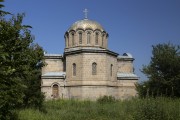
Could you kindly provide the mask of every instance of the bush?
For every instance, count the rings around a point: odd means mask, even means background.
[[[105,96],[107,95],[103,96],[97,99],[97,102],[100,103],[111,103],[116,102],[116,99],[112,96]]]

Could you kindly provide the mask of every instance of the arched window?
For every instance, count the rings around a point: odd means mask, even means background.
[[[72,33],[72,45],[76,44],[75,43],[74,38],[74,33]]]
[[[73,63],[73,69],[72,67],[73,72],[73,76],[76,76],[76,65],[77,64]]]
[[[52,88],[52,94],[53,98],[58,98],[59,96],[59,86],[56,84],[54,84]]]
[[[67,33],[66,37],[67,47],[69,47],[69,35]]]
[[[87,44],[90,44],[90,37],[91,33],[89,31],[87,34]]]
[[[97,65],[94,61],[94,63],[92,63],[92,75],[96,75],[97,73]]]
[[[69,47],[69,35],[67,35],[67,47]]]
[[[102,36],[102,47],[104,43],[104,33]]]
[[[79,44],[82,44],[82,32],[79,32]]]
[[[95,44],[98,45],[98,37],[99,35],[96,31],[95,40]]]
[[[113,65],[111,63],[110,72],[111,77],[113,73]]]

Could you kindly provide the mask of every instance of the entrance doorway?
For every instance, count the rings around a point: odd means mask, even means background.
[[[58,98],[59,96],[59,86],[56,84],[54,84],[52,89],[53,97],[54,98]]]

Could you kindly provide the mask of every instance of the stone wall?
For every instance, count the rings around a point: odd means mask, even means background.
[[[45,56],[45,64],[46,64],[42,69],[42,74],[44,74],[48,72],[63,72],[64,70],[63,66],[64,66],[63,64],[63,60],[62,56],[58,55],[56,56]]]
[[[133,73],[133,67],[132,60],[127,60],[119,59],[116,57],[112,55],[106,53],[102,53],[101,52],[97,53],[88,53],[68,54],[66,57],[65,61],[63,61],[63,57],[46,57],[45,61],[47,64],[47,66],[43,67],[43,73],[54,72],[61,72],[64,70],[63,65],[64,63],[66,67],[66,78],[59,77],[55,76],[47,77],[42,77],[42,86],[41,90],[45,93],[46,99],[51,99],[53,98],[52,93],[53,85],[57,83],[59,90],[59,97],[57,98],[70,99],[86,99],[95,100],[100,97],[105,95],[109,96],[113,96],[118,99],[127,99],[129,98],[137,95],[134,84],[137,82],[137,79],[126,80],[126,79],[117,80],[117,72]],[[96,75],[92,75],[92,63],[94,63],[94,61],[97,65],[97,73]],[[73,73],[72,66],[74,62],[76,65],[76,76],[73,76]],[[112,77],[111,74],[111,64],[112,66]]]
[[[83,53],[83,63],[82,61],[83,67],[83,71],[82,73],[84,82],[85,81],[102,81],[107,80],[106,75],[107,71],[106,70],[106,54],[104,53]],[[98,64],[97,65],[96,75],[92,75],[92,64],[94,63]]]
[[[129,60],[117,60],[118,70],[118,72],[127,73],[133,73],[133,61]]]
[[[66,56],[66,78],[67,82],[74,81],[82,81],[82,68],[83,70],[82,61],[82,54],[76,54],[74,55],[70,55]],[[76,65],[76,74],[77,75],[73,76],[73,63],[77,64]]]
[[[80,83],[84,83],[87,81],[91,81],[96,82],[93,84],[97,84],[101,83],[98,81],[112,81],[117,80],[117,58],[113,56],[111,56],[105,53],[80,53],[82,54],[78,54],[70,55],[66,56],[66,77],[67,82],[72,81],[76,81],[76,82],[80,81]],[[92,75],[92,64],[95,63],[97,64],[97,71],[96,75]],[[72,72],[72,66],[74,62],[76,65],[76,76],[73,76]],[[111,74],[111,64],[112,66],[112,77]]]
[[[42,77],[41,85],[42,83],[41,89],[41,93],[42,91],[45,95],[46,99],[52,99],[53,98],[52,93],[52,88],[54,84],[57,84],[59,87],[59,98],[61,98],[62,94],[66,95],[67,93],[64,89],[64,84],[65,86],[64,79],[56,78],[57,79],[51,78],[47,78],[49,79],[43,78]]]

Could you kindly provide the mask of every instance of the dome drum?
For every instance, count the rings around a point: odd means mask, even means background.
[[[107,48],[107,44],[108,34],[100,24],[94,21],[86,19],[75,22],[72,26],[71,26],[65,34],[65,36],[66,48],[69,48],[81,46],[87,47],[86,46],[96,47]]]

